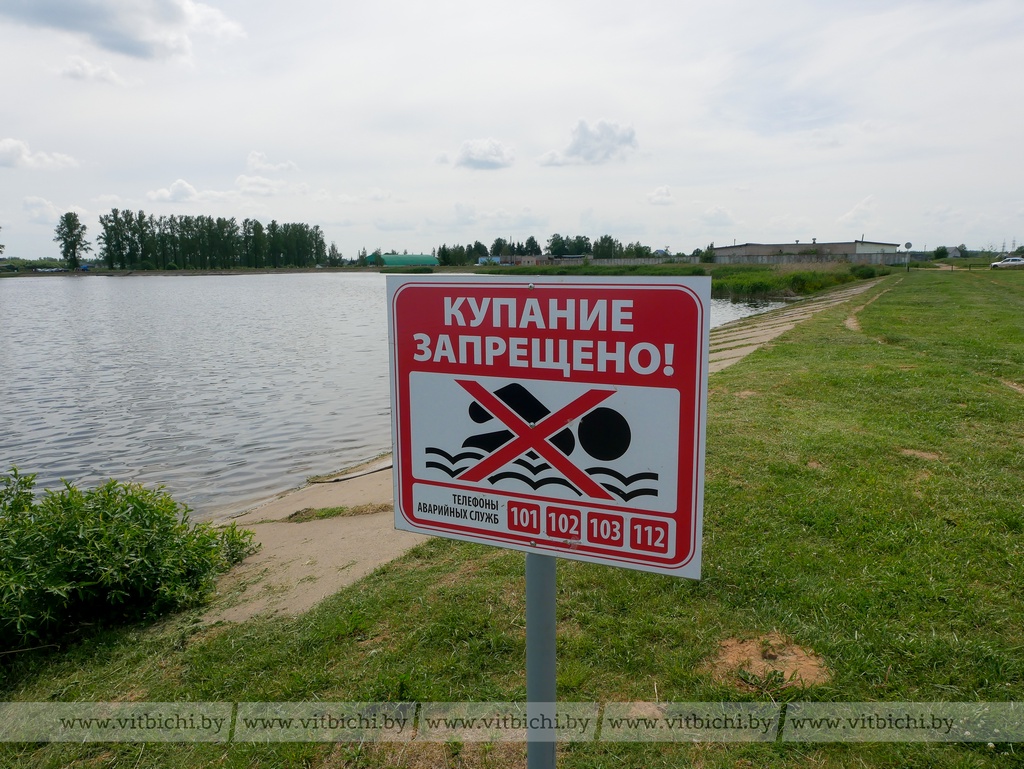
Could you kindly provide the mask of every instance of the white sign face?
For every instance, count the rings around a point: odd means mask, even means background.
[[[710,281],[706,279],[633,279],[403,278],[388,276],[394,434],[397,528],[565,557],[699,578]]]

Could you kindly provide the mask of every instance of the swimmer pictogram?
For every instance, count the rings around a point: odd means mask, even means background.
[[[552,486],[562,487],[577,495],[599,500],[621,499],[626,502],[641,496],[658,497],[658,472],[645,471],[626,474],[609,465],[592,465],[594,461],[612,463],[625,455],[630,448],[633,432],[626,417],[614,408],[602,405],[617,392],[612,388],[590,388],[553,412],[533,393],[521,383],[507,384],[491,392],[479,382],[470,380],[455,381],[472,398],[467,413],[474,423],[482,425],[497,422],[496,429],[467,436],[457,451],[452,453],[439,446],[426,446],[424,452],[431,456],[425,465],[461,481],[516,488],[517,484],[524,484],[534,490]]]

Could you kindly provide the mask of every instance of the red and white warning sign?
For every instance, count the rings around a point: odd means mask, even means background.
[[[609,278],[411,277],[387,276],[393,414],[396,528],[697,579],[700,569],[710,278]]]

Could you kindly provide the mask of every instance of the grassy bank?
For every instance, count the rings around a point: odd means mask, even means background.
[[[558,698],[567,701],[1003,701],[1024,699],[1024,600],[1019,587],[1024,547],[1024,273],[923,270],[892,274],[848,306],[822,312],[760,351],[710,378],[703,581],[695,582],[564,561],[559,562]],[[206,627],[186,614],[155,627],[109,632],[62,651],[44,650],[0,658],[0,699],[34,701],[233,701],[520,700],[524,698],[523,555],[433,539],[298,619]],[[18,767],[109,766],[522,766],[520,746],[426,745],[93,744],[0,745],[0,765]],[[836,744],[672,744],[578,743],[560,749],[560,767],[847,767],[929,767],[1020,766],[1021,749],[1014,745]],[[756,639],[772,632],[822,657],[830,679],[805,689],[714,667],[720,644],[727,639]],[[847,324],[852,309],[873,299]]]

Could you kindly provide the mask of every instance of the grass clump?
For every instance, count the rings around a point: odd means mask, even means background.
[[[316,520],[321,520],[339,517],[350,517],[373,514],[393,510],[392,504],[372,503],[349,507],[345,506],[318,508],[305,508],[291,514],[285,519],[290,522],[299,523]]]
[[[232,526],[218,530],[207,524],[189,525],[189,507],[178,503],[164,491],[112,480],[97,488],[82,490],[67,482],[61,491],[48,492],[38,501],[33,494],[35,475],[19,473],[15,466],[4,478],[0,494],[0,647],[14,649],[34,643],[56,640],[89,625],[142,619],[201,602],[212,589],[215,577],[253,552],[252,533]]]

